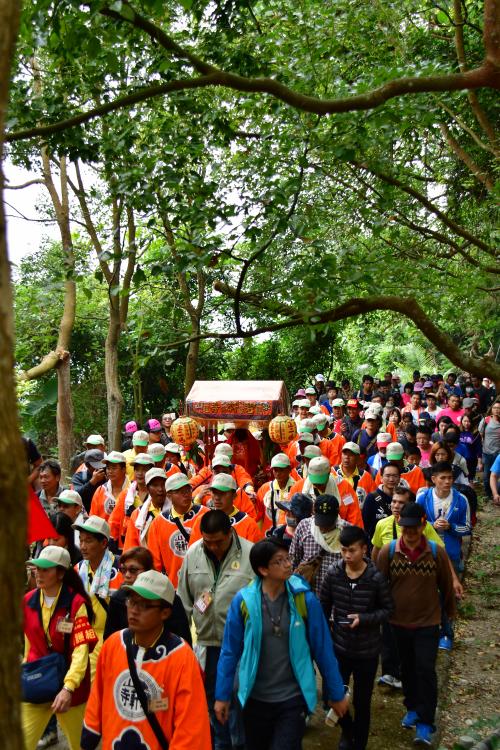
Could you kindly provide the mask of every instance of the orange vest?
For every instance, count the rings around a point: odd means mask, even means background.
[[[237,484],[238,488],[242,488],[249,483],[253,487],[253,482],[251,477],[242,465],[234,464],[234,468],[231,473]],[[208,466],[202,468],[198,473],[189,480],[192,487],[195,488],[203,484],[211,483],[210,482],[213,476],[213,472],[212,467]]]
[[[342,449],[346,441],[341,435],[336,434],[332,439],[325,438],[320,441],[319,447],[323,455],[330,461],[330,465],[334,466],[340,463],[342,455]]]
[[[255,506],[246,492],[241,488],[236,491],[234,502],[234,506],[256,520],[257,511]],[[193,499],[196,503],[207,507],[212,497],[210,487],[207,485],[201,485],[199,489],[193,491]]]
[[[166,573],[176,589],[178,584],[178,574],[188,548],[188,542],[173,519],[170,512],[164,512],[154,519],[149,528],[147,545],[153,556],[155,570]],[[194,504],[183,519],[178,519],[189,536],[191,535],[195,522],[208,510],[202,506]]]
[[[129,482],[127,478],[124,486],[116,498],[109,493],[107,487],[107,481],[105,484],[98,486],[92,498],[92,500],[89,515],[96,515],[107,521],[115,507],[118,500],[122,492],[128,488]]]
[[[180,638],[164,630],[158,641],[150,648],[145,651],[142,664],[138,672],[149,699],[163,702],[154,713],[168,741],[170,750],[211,750],[211,742],[207,703],[199,665],[191,648]],[[129,748],[153,750],[160,746],[137,698],[128,666],[124,637],[131,637],[130,631],[124,630],[112,634],[104,643],[98,660],[95,678],[86,707],[82,735],[82,747],[95,746],[96,738],[102,737],[102,750],[115,750]],[[137,658],[138,647],[132,644],[133,657]]]
[[[361,511],[357,494],[353,487],[347,480],[343,480],[337,482],[337,486],[341,500],[339,508],[339,517],[346,521],[361,528],[364,528]]]
[[[401,474],[401,483],[406,483],[412,492],[416,495],[419,489],[428,486],[422,471],[419,466],[415,466],[408,471],[403,471]],[[375,482],[376,488],[383,481],[379,470],[375,478]]]
[[[266,483],[260,487],[257,493],[256,516],[256,520],[261,523],[261,527],[264,534],[267,530],[272,528],[273,522],[271,508],[266,507],[264,503],[264,499],[266,495],[271,489],[273,480]],[[285,522],[285,512],[275,506],[275,522],[276,526],[281,525]],[[297,472],[293,469],[290,475],[290,479],[301,481]],[[287,501],[292,497],[294,484],[291,486],[286,496]],[[280,499],[278,492],[273,500],[275,501]]]
[[[129,487],[127,488],[120,493],[115,506],[109,517],[110,533],[111,538],[117,540],[120,545],[126,535],[127,528],[131,517],[125,515],[125,501]]]
[[[246,514],[238,510],[233,516],[230,516],[231,523],[234,530],[239,536],[253,543],[259,541],[263,538],[263,534],[253,519]],[[190,538],[190,546],[202,537],[200,526],[201,518],[199,518],[195,523]]]
[[[375,491],[377,486],[368,470],[359,470],[359,477],[355,489],[360,508],[362,508],[364,501],[369,493]],[[344,479],[343,474],[340,466],[336,466],[333,473],[336,478],[338,483]],[[345,480],[348,484],[352,486],[348,479]]]

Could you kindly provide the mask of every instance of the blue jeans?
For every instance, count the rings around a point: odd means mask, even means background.
[[[212,743],[215,750],[231,750],[231,748],[245,745],[245,740],[241,707],[236,696],[234,694],[231,703],[229,715],[229,721],[223,725],[217,720],[214,710],[216,677],[217,677],[217,666],[221,650],[221,647],[209,646],[206,650],[205,681],[205,689],[209,711],[212,736]]]
[[[491,468],[498,454],[491,454],[483,453],[482,459],[483,461],[483,474],[484,490],[487,497],[492,498],[492,492],[490,486],[490,480]]]

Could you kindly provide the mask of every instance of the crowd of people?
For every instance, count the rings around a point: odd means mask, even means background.
[[[373,685],[402,696],[406,711],[400,720],[418,745],[432,745],[437,701],[437,652],[452,650],[457,601],[463,594],[464,550],[477,520],[477,472],[482,470],[485,500],[500,505],[500,402],[492,384],[476,377],[415,374],[404,386],[397,375],[388,372],[379,380],[367,374],[356,391],[346,379],[338,386],[318,373],[313,383],[295,391],[287,424],[294,436],[286,443],[272,443],[267,429],[256,433],[239,423],[222,423],[216,444],[206,445],[201,427],[195,450],[174,441],[175,413],[149,419],[143,427],[130,420],[125,426],[121,450],[108,450],[103,435],[89,435],[66,480],[56,459],[43,460],[32,441],[25,439],[32,483],[51,524],[51,536],[32,545],[27,560],[27,590],[24,598],[23,725],[26,750],[57,743],[58,723],[72,749],[139,750],[183,750],[196,744],[201,750],[300,750],[307,721],[316,708],[320,673],[322,706],[341,728],[338,750],[365,750],[369,737]]]

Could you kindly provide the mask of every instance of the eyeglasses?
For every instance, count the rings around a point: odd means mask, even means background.
[[[145,612],[154,609],[161,609],[162,605],[151,604],[146,601],[127,598],[126,603],[127,608],[135,609],[141,612]]]
[[[119,565],[119,571],[123,574],[129,573],[133,575],[136,575],[145,570],[141,567],[133,566]]]
[[[289,555],[285,557],[279,558],[270,562],[270,565],[277,565],[281,567],[284,567],[292,564],[292,559]]]

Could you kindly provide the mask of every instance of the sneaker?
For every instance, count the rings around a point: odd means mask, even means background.
[[[417,722],[416,727],[416,734],[414,740],[414,744],[419,745],[432,746],[432,735],[434,731],[433,726],[429,725],[419,722]]]
[[[37,745],[37,750],[44,750],[49,747],[56,745],[58,742],[58,736],[57,731],[51,732],[53,731],[46,732],[40,740]]]
[[[392,675],[387,674],[381,676],[378,680],[378,685],[385,685],[397,689],[402,689],[402,682],[397,678]]]
[[[451,651],[452,649],[453,643],[451,638],[447,636],[444,636],[439,639],[439,643],[438,648],[441,650],[447,651]]]
[[[417,712],[411,710],[406,713],[401,722],[401,726],[408,729],[411,729],[415,728],[418,720],[418,716]]]

